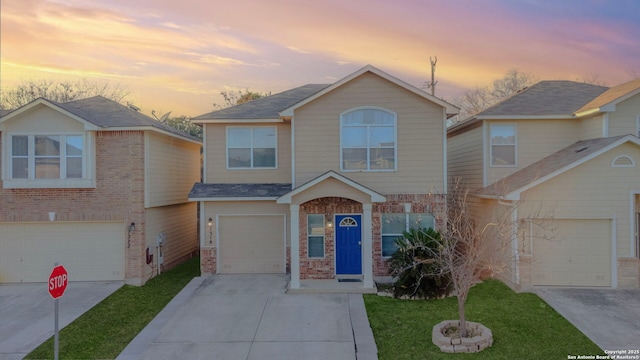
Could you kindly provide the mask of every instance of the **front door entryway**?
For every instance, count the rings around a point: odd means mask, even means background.
[[[336,275],[358,275],[362,274],[362,257],[361,244],[362,238],[361,215],[336,215],[335,223],[336,223],[335,237],[336,241]]]

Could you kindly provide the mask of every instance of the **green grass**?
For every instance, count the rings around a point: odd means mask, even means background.
[[[59,359],[114,359],[127,345],[168,303],[193,278],[200,275],[199,268],[199,258],[196,257],[159,276],[148,281],[145,285],[140,287],[125,285],[60,331],[59,338]],[[54,354],[53,336],[29,354],[25,359],[54,359]]]
[[[493,346],[479,353],[469,354],[444,354],[431,341],[432,326],[444,320],[458,319],[456,298],[452,297],[440,300],[401,300],[373,295],[365,295],[364,299],[369,319],[377,345],[380,359],[492,359],[566,359],[568,355],[604,355],[603,351],[589,339],[536,295],[529,293],[516,293],[499,281],[491,280],[475,286],[471,291],[466,304],[466,316],[468,321],[480,322],[492,330],[494,341]]]

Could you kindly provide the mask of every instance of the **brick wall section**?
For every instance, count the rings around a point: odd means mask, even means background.
[[[333,197],[327,197],[313,200],[300,205],[300,279],[330,279],[335,277],[335,252],[334,229],[325,229],[325,257],[321,259],[312,259],[308,257],[307,244],[307,214],[325,214],[325,220],[333,220],[335,214],[359,214],[363,212],[361,203],[349,199]],[[374,204],[372,212],[373,268],[374,276],[388,276],[388,270],[386,259],[382,257],[381,233],[381,213],[405,213],[404,203],[412,204],[412,213],[433,213],[436,220],[436,227],[441,228],[444,224],[445,197],[441,195],[423,194],[394,194],[386,195],[387,202]]]
[[[387,258],[382,258],[381,220],[382,213],[405,213],[405,208],[404,204],[408,203],[412,204],[411,213],[430,213],[434,215],[436,228],[443,228],[445,220],[445,196],[437,194],[392,194],[390,195],[385,195],[388,200],[384,203],[377,203],[373,204],[372,216],[373,258],[373,268],[374,276],[388,276],[388,266],[386,263]]]
[[[635,289],[640,288],[640,259],[636,258],[618,258],[618,287],[624,289]]]
[[[216,273],[216,253],[217,249],[215,248],[205,248],[201,249],[200,253],[201,259],[200,258],[201,266],[201,271],[202,275],[211,275]]]
[[[126,225],[135,222],[135,231],[124,239],[126,250],[125,278],[128,283],[141,284],[146,280],[143,275],[144,255],[144,136],[142,131],[118,131],[114,132],[97,132],[95,141],[96,187],[91,189],[5,189],[0,186],[0,222],[21,222],[48,221],[48,212],[56,211],[56,221],[119,221]],[[123,234],[127,233],[123,228]]]

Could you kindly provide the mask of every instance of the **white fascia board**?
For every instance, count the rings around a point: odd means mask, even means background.
[[[286,121],[281,118],[263,118],[261,119],[209,119],[189,120],[193,123],[197,124],[216,123],[280,123]]]
[[[371,65],[368,65],[345,77],[324,89],[280,112],[280,116],[293,116],[294,110],[328,93],[345,84],[367,72],[370,72],[399,86],[417,95],[433,102],[445,108],[448,115],[454,115],[459,113],[460,108],[434,96],[407,83]]]
[[[189,201],[201,201],[205,202],[209,201],[216,202],[241,201],[274,201],[278,199],[278,197],[211,197],[209,198],[188,198]]]
[[[484,120],[527,120],[550,119],[573,119],[576,117],[572,114],[560,114],[556,115],[486,115],[476,116],[477,119]]]
[[[85,131],[96,131],[102,129],[102,128],[58,106],[43,98],[39,98],[9,113],[0,119],[0,127],[4,123],[34,108],[39,105],[43,105],[48,107],[61,113],[83,124]]]

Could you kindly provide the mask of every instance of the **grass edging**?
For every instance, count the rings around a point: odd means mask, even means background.
[[[431,342],[431,333],[433,326],[442,321],[458,319],[456,297],[433,300],[402,300],[389,297],[373,295],[364,295],[365,305],[378,349],[379,360],[392,359],[464,359],[473,357],[474,360],[485,359],[566,359],[568,355],[604,355],[603,351],[587,337],[536,295],[532,293],[516,293],[498,280],[490,280],[473,287],[466,304],[467,320],[481,323],[493,331],[494,341],[493,346],[478,353],[468,354],[445,354]]]
[[[59,336],[59,358],[64,359],[114,359],[144,327],[196,276],[200,276],[199,263],[199,258],[195,257],[150,280],[141,287],[125,285],[61,330]],[[27,355],[24,359],[34,359],[53,358],[53,336]]]

